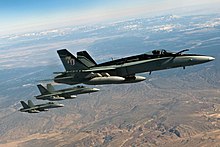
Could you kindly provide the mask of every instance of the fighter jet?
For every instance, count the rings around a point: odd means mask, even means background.
[[[55,101],[67,99],[72,99],[76,98],[76,95],[80,94],[91,93],[99,91],[99,89],[95,88],[88,88],[84,86],[78,86],[70,88],[58,90],[55,90],[53,86],[51,84],[47,84],[47,88],[44,87],[40,84],[36,86],[38,87],[38,88],[41,94],[41,95],[36,96],[35,95],[36,99],[46,100]]]
[[[70,84],[70,85],[82,83],[92,85],[110,84],[114,84],[133,83],[142,81],[147,78],[140,76],[135,75],[139,73],[147,72],[151,73],[153,71],[163,70],[173,68],[182,67],[185,69],[186,66],[190,66],[207,62],[212,61],[216,58],[209,56],[194,54],[183,54],[184,52],[189,51],[188,49],[182,50],[178,52],[169,52],[163,49],[161,50],[155,50],[142,54],[123,58],[99,64],[96,63],[89,54],[85,51],[77,52],[77,58],[73,55],[66,49],[62,49],[57,51],[58,54],[65,68],[66,72],[55,72],[55,74],[59,74],[54,79],[55,82],[60,83]]]
[[[24,101],[20,101],[23,107],[23,109],[22,107],[19,111],[23,112],[34,113],[38,113],[42,111],[48,111],[48,109],[53,108],[63,107],[65,105],[61,104],[52,102],[50,102],[43,104],[34,105],[32,101],[30,100],[28,100],[28,104],[27,105]]]

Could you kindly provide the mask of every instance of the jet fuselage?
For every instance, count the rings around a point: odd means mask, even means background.
[[[76,98],[76,95],[88,93],[91,93],[99,91],[99,89],[95,88],[90,88],[83,86],[78,86],[70,88],[63,89],[59,90],[55,90],[53,86],[50,84],[46,84],[48,85],[46,86],[51,88],[46,88],[41,85],[37,85],[39,90],[41,93],[41,95],[36,96],[35,95],[36,99],[47,100],[54,101],[58,101],[68,99],[72,99]],[[51,90],[52,89],[54,90]]]
[[[27,104],[23,101],[21,101],[21,103],[23,107],[23,108],[20,109],[21,112],[36,113],[38,113],[42,111],[48,111],[48,109],[55,108],[64,107],[64,105],[62,104],[51,102],[50,102],[43,104],[34,105],[31,100],[28,100],[28,104]]]
[[[175,53],[171,52],[167,52],[166,50],[154,50],[151,52],[134,56],[132,56],[115,60],[99,64],[94,63],[95,61],[86,53],[87,58],[82,55],[80,56],[80,60],[76,58],[70,53],[65,49],[57,51],[67,71],[62,73],[54,78],[54,81],[58,83],[63,83],[72,85],[73,84],[77,84],[82,83],[91,85],[110,84],[114,84],[133,83],[142,81],[146,79],[145,77],[137,76],[135,74],[146,72],[149,72],[173,68],[190,66],[207,62],[214,60],[214,58],[210,56],[201,55],[193,54],[181,54],[184,52],[189,50],[183,50],[179,52]],[[92,66],[86,66],[86,64]]]

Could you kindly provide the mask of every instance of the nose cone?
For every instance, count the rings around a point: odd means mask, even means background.
[[[202,57],[198,57],[198,60],[202,62],[202,63],[212,61],[216,58],[209,56],[200,56]]]
[[[192,62],[196,64],[199,64],[209,62],[214,60],[216,58],[209,56],[192,56],[190,60]]]
[[[208,60],[211,61],[215,60],[215,58],[210,56],[209,58],[208,56]]]
[[[58,107],[64,107],[64,104],[57,104]]]
[[[93,92],[97,92],[101,89],[96,88],[92,88],[92,89]]]

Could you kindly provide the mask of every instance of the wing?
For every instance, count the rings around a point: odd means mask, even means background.
[[[61,92],[58,92],[49,94],[41,95],[35,97],[41,98],[54,97],[58,97],[64,93]]]
[[[40,111],[38,109],[34,108],[28,108],[20,110],[22,112],[35,113],[39,113]]]
[[[61,72],[53,72],[54,74],[58,74],[73,73],[88,73],[95,72],[96,73],[101,72],[105,72],[117,69],[114,67],[96,67],[94,68],[93,68],[85,70],[76,70]],[[69,79],[71,77],[70,75]]]
[[[113,70],[117,69],[113,67],[95,67],[97,68],[92,68],[87,70],[83,70],[83,72],[104,72],[112,70]]]
[[[58,92],[50,94],[42,95],[35,96],[37,100],[38,99],[48,100],[55,101],[63,100],[70,97],[72,96],[67,94],[66,94],[63,92]]]

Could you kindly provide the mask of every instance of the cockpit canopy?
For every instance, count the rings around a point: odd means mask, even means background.
[[[48,102],[48,104],[56,104],[53,102]]]
[[[182,55],[183,52],[189,51],[189,49],[184,49],[178,52],[174,52],[166,51],[165,49],[161,49],[159,50],[155,50],[145,53],[148,55],[172,55],[170,56],[175,55]]]
[[[82,86],[78,85],[77,88],[85,88],[85,86],[84,86],[80,85]]]
[[[159,50],[155,50],[145,53],[148,55],[163,55],[172,54],[172,52],[169,52],[163,49]]]

